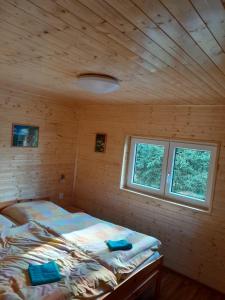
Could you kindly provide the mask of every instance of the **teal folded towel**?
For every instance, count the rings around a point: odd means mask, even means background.
[[[31,283],[33,286],[50,283],[55,282],[61,280],[62,276],[60,275],[58,265],[53,261],[51,261],[51,262],[39,265],[34,265],[30,264],[28,268],[29,278],[30,276]]]
[[[128,250],[132,249],[132,244],[130,243],[126,240],[119,240],[115,241],[111,240],[107,240],[109,241],[106,241],[106,243],[108,247],[111,251],[124,250]]]

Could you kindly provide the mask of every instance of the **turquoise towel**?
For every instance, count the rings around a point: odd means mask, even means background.
[[[53,261],[51,261],[51,262],[39,265],[34,265],[30,264],[28,268],[29,278],[30,276],[31,283],[33,286],[50,283],[55,282],[61,280],[62,276],[60,275],[58,265]]]
[[[109,240],[107,241],[106,242],[106,243],[108,247],[111,251],[124,250],[128,250],[132,249],[132,244],[127,241],[128,240],[119,240],[115,241]]]

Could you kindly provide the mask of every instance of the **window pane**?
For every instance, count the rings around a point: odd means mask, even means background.
[[[140,143],[136,145],[135,161],[134,168],[133,179],[133,183],[157,189],[160,189],[162,171],[162,167],[165,149],[164,146]]]
[[[176,148],[175,151],[173,171],[172,178],[171,192],[189,197],[196,198],[199,200],[204,201],[206,198],[207,189],[208,177],[209,166],[211,158],[211,151],[193,149],[185,148]]]

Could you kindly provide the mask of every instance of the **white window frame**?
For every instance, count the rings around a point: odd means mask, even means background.
[[[208,145],[186,142],[170,142],[170,147],[168,159],[167,180],[165,187],[165,195],[182,203],[186,204],[205,208],[209,208],[212,197],[214,184],[214,175],[216,167],[217,148],[216,146]],[[190,196],[186,196],[179,194],[174,193],[171,191],[173,176],[172,177],[173,172],[175,153],[176,148],[180,148],[198,150],[205,150],[211,152],[211,157],[208,174],[208,180],[207,191],[205,200],[201,200]]]
[[[217,144],[213,143],[208,144],[199,142],[180,141],[162,140],[145,138],[131,137],[126,177],[125,183],[125,187],[134,191],[149,195],[150,196],[159,196],[160,199],[173,202],[190,207],[198,208],[208,210],[211,208],[215,179],[216,169],[217,153],[218,149]],[[204,201],[197,198],[182,195],[171,192],[172,179],[173,167],[175,155],[175,149],[178,148],[184,148],[200,150],[207,150],[211,152],[211,158],[209,167],[208,178],[208,182],[206,198]],[[136,151],[136,145],[141,143],[155,145],[160,145],[165,147],[164,156],[162,166],[161,180],[160,189],[144,186],[140,184],[133,183],[133,179],[135,163]]]
[[[127,180],[127,186],[135,189],[138,190],[158,195],[163,193],[167,174],[166,169],[167,171],[167,159],[169,148],[169,143],[166,141],[150,139],[138,138],[132,138],[131,140],[130,151],[128,167]],[[161,178],[160,189],[158,189],[151,187],[144,186],[139,184],[133,183],[133,179],[135,163],[136,151],[136,145],[138,144],[142,144],[142,143],[146,144],[164,146],[165,150],[164,152],[164,156],[162,166],[162,171]]]

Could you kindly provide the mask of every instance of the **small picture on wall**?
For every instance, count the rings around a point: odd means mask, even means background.
[[[12,129],[12,146],[17,147],[38,147],[39,131],[39,127],[34,126],[30,126],[24,125],[13,124]]]
[[[104,153],[106,150],[106,134],[98,133],[96,135],[95,151],[96,152],[100,152]]]

